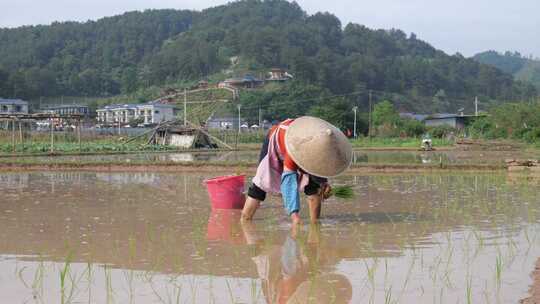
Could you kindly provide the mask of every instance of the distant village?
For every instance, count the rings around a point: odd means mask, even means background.
[[[150,127],[165,122],[176,120],[179,112],[175,105],[170,104],[170,96],[181,93],[180,91],[171,89],[164,92],[164,97],[155,101],[143,103],[114,104],[105,106],[92,111],[87,105],[73,104],[64,104],[31,110],[29,102],[19,99],[10,99],[0,98],[0,116],[39,114],[47,114],[61,116],[79,116],[90,122],[91,128],[114,127]],[[206,80],[202,80],[189,90],[206,90],[212,88],[220,88],[230,90],[233,94],[233,98],[237,97],[240,90],[256,89],[272,82],[285,82],[295,78],[284,69],[274,68],[268,72],[268,76],[264,79],[247,74],[242,77],[230,78],[212,85]],[[430,114],[400,113],[400,117],[414,119],[422,122],[427,126],[437,126],[446,125],[458,130],[463,129],[474,115],[443,113]],[[240,120],[235,115],[218,117],[214,116],[209,117],[205,124],[205,128],[217,130],[235,130],[246,131],[262,129],[268,129],[273,123],[268,121],[261,121],[260,125],[256,124],[249,125],[246,119]]]

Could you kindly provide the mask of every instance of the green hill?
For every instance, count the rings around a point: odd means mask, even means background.
[[[493,51],[489,51],[477,54],[473,58],[481,63],[491,65],[507,73],[514,75],[516,79],[526,82],[529,82],[536,86],[537,89],[540,90],[540,60],[536,59],[527,58],[516,52],[505,52],[504,54]]]
[[[271,91],[253,92],[247,93],[251,100],[242,99],[247,108],[280,103],[274,110],[286,116],[293,107],[293,114],[306,113],[313,107],[334,107],[346,110],[355,104],[367,110],[370,89],[374,100],[390,99],[402,110],[426,112],[433,111],[453,111],[461,107],[471,108],[474,96],[479,96],[482,102],[501,102],[536,95],[536,90],[531,85],[514,80],[512,76],[495,68],[457,54],[450,56],[419,39],[414,34],[408,35],[398,29],[374,30],[358,24],[342,25],[339,19],[330,13],[307,14],[298,4],[282,0],[243,0],[201,11],[153,10],[126,13],[122,15],[82,23],[72,22],[56,23],[46,26],[30,26],[0,30],[0,96],[31,98],[42,96],[110,96],[124,93],[128,94],[143,88],[197,81],[201,78],[219,79],[229,76],[231,57],[238,57],[240,62],[233,72],[248,71],[257,76],[273,67],[284,67],[295,76],[294,80]],[[301,104],[285,105],[292,100],[308,100]],[[327,96],[346,95],[337,99]]]

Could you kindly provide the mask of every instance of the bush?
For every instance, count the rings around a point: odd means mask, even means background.
[[[440,125],[442,126],[428,127],[427,130],[431,135],[432,137],[437,138],[445,138],[452,133],[457,134],[457,130],[456,129],[449,126],[444,125]]]
[[[522,139],[529,143],[534,143],[539,141],[540,139],[540,127],[534,127],[536,128],[528,129],[524,132],[521,135],[521,139]]]
[[[421,122],[417,120],[411,119],[403,119],[401,123],[402,124],[401,128],[405,135],[409,137],[418,137],[425,133],[426,129],[425,125]]]
[[[471,135],[471,136],[479,138],[494,138],[495,134],[495,126],[492,122],[488,117],[482,117],[477,119],[469,126],[468,130]]]

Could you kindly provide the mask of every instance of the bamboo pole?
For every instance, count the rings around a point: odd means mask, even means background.
[[[22,121],[19,121],[19,134],[21,146],[21,150],[24,151],[24,143],[22,127]]]
[[[51,134],[50,143],[51,143],[50,150],[51,153],[54,153],[54,133],[53,120],[51,117],[50,122],[50,129],[51,133],[50,136]]]
[[[133,137],[129,139],[125,142],[126,144],[131,142],[148,134],[154,131],[156,129],[154,128],[152,129],[151,129],[140,134]]]
[[[206,135],[220,144],[230,149],[230,150],[234,150],[234,148],[233,148],[216,137],[203,130],[203,129],[197,126],[189,121],[187,121],[189,125],[196,129],[197,129],[202,132],[202,133]]]
[[[15,118],[13,118],[11,122],[12,122],[12,150],[14,154],[16,151],[15,133]]]
[[[81,120],[79,117],[78,122],[78,127],[77,125],[78,134],[78,141],[79,149],[79,153],[82,153],[81,135],[81,128],[82,128],[81,124]]]
[[[236,133],[235,138],[235,149],[239,148],[238,147],[238,143],[239,139],[240,131],[238,132],[234,132]]]

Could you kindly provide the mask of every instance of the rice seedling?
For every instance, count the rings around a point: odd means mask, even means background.
[[[129,263],[132,265],[134,263],[136,256],[136,240],[134,236],[130,236],[128,240],[129,256]]]
[[[110,267],[106,265],[104,265],[105,284],[106,292],[106,302],[107,304],[112,303],[114,303],[114,292],[112,284],[112,275]]]
[[[466,289],[466,294],[467,304],[471,304],[473,303],[472,298],[472,279],[470,276],[467,278]]]
[[[45,270],[45,266],[43,261],[41,257],[40,258],[39,264],[38,266],[35,273],[34,272],[34,276],[32,284],[32,289],[33,297],[36,299],[42,299],[43,295],[43,287]]]
[[[355,194],[355,193],[352,186],[348,185],[344,185],[342,186],[335,186],[332,188],[331,195],[335,196],[336,198],[345,199],[350,199],[354,198]]]
[[[66,283],[66,279],[70,270],[71,261],[72,257],[72,252],[70,251],[65,260],[64,265],[60,272],[60,282],[61,302],[62,304],[66,303],[66,287],[67,289]]]
[[[87,291],[88,293],[88,303],[91,303],[92,297],[92,293],[93,275],[93,271],[92,264],[91,262],[87,262],[86,273],[86,277],[88,285]]]
[[[176,299],[175,303],[178,304],[180,303],[182,288],[182,284],[177,284],[175,281],[174,283],[175,292],[176,296],[175,299]]]
[[[499,289],[501,285],[502,273],[503,263],[501,253],[500,255],[500,251],[496,258],[495,265],[495,272],[497,289]]]
[[[236,303],[233,291],[232,290],[228,279],[226,279],[226,283],[229,297],[230,301],[230,303]]]
[[[24,270],[28,267],[23,267],[19,269],[18,268],[17,275],[18,279],[21,281],[26,288],[29,288],[29,286],[24,279],[23,274]]]
[[[374,258],[371,266],[369,266],[367,262],[364,261],[365,266],[367,271],[368,277],[369,282],[370,282],[373,289],[375,289],[375,276],[378,265],[378,259],[376,258]]]
[[[134,282],[134,271],[132,270],[123,270],[122,272],[126,281],[128,285],[128,293],[129,303],[133,303],[134,299],[133,294],[134,296],[133,280]]]
[[[392,298],[392,288],[391,286],[387,289],[385,289],[385,304],[389,304],[393,303]]]
[[[251,303],[257,303],[258,300],[260,296],[260,290],[258,290],[257,285],[257,281],[253,279],[251,279],[250,282],[250,287]]]

